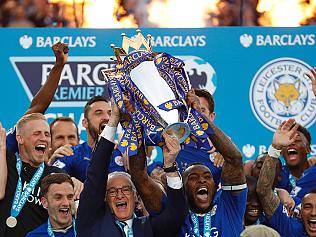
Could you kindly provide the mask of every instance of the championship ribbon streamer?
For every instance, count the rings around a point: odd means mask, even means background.
[[[208,147],[208,136],[214,132],[211,127],[199,112],[188,108],[185,100],[190,88],[190,83],[184,68],[184,62],[180,59],[166,53],[156,53],[152,52],[152,40],[149,34],[146,39],[137,29],[137,33],[133,38],[129,38],[122,33],[123,41],[122,47],[111,46],[115,55],[114,62],[117,64],[115,68],[101,70],[107,82],[111,95],[121,112],[129,114],[131,118],[129,122],[127,117],[120,122],[124,129],[124,133],[118,147],[121,152],[130,155],[136,155],[138,149],[143,142],[143,137],[155,140],[154,143],[159,145],[163,144],[162,134],[167,133],[172,136],[177,137],[180,143],[184,142],[185,145],[189,145],[194,144],[198,146]],[[128,103],[134,107],[133,111],[128,111],[128,106],[123,102],[127,96]],[[160,89],[164,93],[155,93],[156,88]],[[130,48],[135,49],[129,53]]]

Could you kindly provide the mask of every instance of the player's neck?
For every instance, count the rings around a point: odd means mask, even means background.
[[[88,136],[88,141],[87,141],[89,146],[92,148],[95,146],[96,142],[94,138],[89,134],[88,134],[87,138]]]
[[[62,224],[55,222],[52,218],[48,217],[50,218],[50,222],[53,230],[60,230],[65,229],[71,226],[72,224],[72,219],[68,219],[70,220],[66,223]]]
[[[309,165],[307,160],[305,161],[303,162],[305,163],[300,164],[300,165],[288,167],[290,171],[293,176],[299,179],[303,174],[305,170],[309,168]]]

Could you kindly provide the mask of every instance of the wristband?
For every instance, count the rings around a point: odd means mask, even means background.
[[[268,155],[273,158],[277,159],[279,158],[281,154],[281,150],[279,150],[275,148],[271,145],[270,145],[268,149]]]
[[[163,167],[164,172],[167,173],[177,172],[178,171],[178,167],[176,162],[174,162],[171,167]]]

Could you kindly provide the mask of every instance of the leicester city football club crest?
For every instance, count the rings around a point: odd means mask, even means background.
[[[289,118],[293,118],[303,126],[307,128],[313,124],[316,118],[316,100],[313,94],[310,79],[305,76],[305,73],[308,73],[311,66],[300,60],[293,58],[278,58],[267,63],[261,67],[253,78],[249,94],[251,107],[254,114],[262,125],[274,132],[281,123]]]

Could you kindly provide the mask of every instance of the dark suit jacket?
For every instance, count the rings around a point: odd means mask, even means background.
[[[91,162],[87,171],[87,178],[84,184],[84,188],[81,194],[78,212],[78,216],[76,225],[78,237],[120,237],[125,235],[120,229],[115,222],[115,219],[105,201],[106,185],[108,177],[108,171],[112,152],[114,147],[113,143],[101,137],[91,157]],[[154,217],[135,218],[133,221],[133,232],[135,237],[155,237],[176,236],[187,214],[187,208],[183,189],[173,189],[168,187],[167,192],[168,200],[167,205],[161,214]]]

